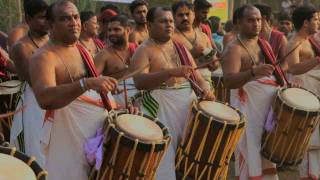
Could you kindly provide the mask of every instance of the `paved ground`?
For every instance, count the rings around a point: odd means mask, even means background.
[[[279,178],[279,180],[299,180],[299,176],[298,172],[297,167],[289,167],[282,170],[278,170]],[[231,167],[230,166],[229,171],[228,175],[227,180],[235,180],[234,171],[234,163],[232,162],[230,163]]]

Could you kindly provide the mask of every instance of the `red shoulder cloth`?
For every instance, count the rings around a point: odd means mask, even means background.
[[[186,48],[180,43],[176,41],[173,41],[175,47],[179,56],[179,58],[181,62],[182,65],[192,66],[191,62],[188,56]],[[190,77],[190,78],[193,82],[197,82],[196,79],[195,75],[193,72]],[[201,93],[197,88],[193,87],[193,84],[191,83],[193,89],[197,95],[200,95]]]
[[[281,47],[282,44],[281,43],[282,40],[285,35],[281,32],[276,30],[272,30],[270,37],[270,42],[269,42],[271,46],[271,47],[273,50],[276,58],[278,57]]]
[[[78,49],[87,68],[88,72],[91,77],[97,77],[98,75],[97,71],[96,70],[94,63],[93,65],[93,60],[91,56],[87,51],[82,45],[78,43],[77,46]],[[101,98],[105,108],[109,111],[113,109],[112,104],[107,95],[103,93],[100,93]]]
[[[136,43],[131,43],[130,41],[129,46],[129,50],[131,58],[132,57],[134,53],[138,46]]]
[[[97,38],[93,38],[93,40],[95,44],[98,48],[100,50],[104,48],[105,47],[105,43],[99,39]]]
[[[212,34],[210,26],[206,24],[200,23],[200,24],[199,28],[200,26],[201,31],[207,35],[211,43],[213,49],[217,49],[215,44],[213,40],[212,39]]]
[[[270,45],[266,40],[259,38],[258,41],[258,43],[262,51],[264,56],[265,56],[266,62],[268,64],[275,65],[276,63],[276,58],[272,49]],[[274,75],[278,84],[282,86],[283,86],[289,83],[287,81],[284,73],[279,65],[276,65],[274,73]]]
[[[320,56],[320,45],[317,41],[314,36],[311,36],[309,39],[310,44],[311,44],[314,51],[316,55],[316,56]]]

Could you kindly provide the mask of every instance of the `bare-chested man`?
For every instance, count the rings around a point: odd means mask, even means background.
[[[272,55],[273,52],[268,42],[258,37],[261,29],[261,15],[259,10],[253,6],[245,5],[239,8],[238,21],[239,34],[236,39],[228,44],[222,56],[222,65],[225,83],[227,87],[231,88],[231,105],[241,110],[246,117],[248,121],[245,132],[242,136],[237,146],[236,155],[236,175],[240,180],[255,179],[262,179],[266,178],[271,179],[277,179],[275,165],[262,157],[260,153],[261,147],[261,139],[264,128],[265,118],[269,112],[273,100],[276,94],[278,86],[286,84],[285,82],[284,75],[278,67],[276,68],[271,64],[275,63],[275,59]]]
[[[48,179],[53,180],[84,180],[88,179],[89,166],[86,160],[83,147],[86,139],[95,135],[97,129],[103,125],[107,112],[100,104],[101,98],[95,91],[105,94],[115,88],[117,83],[115,79],[103,76],[97,77],[91,77],[96,75],[95,69],[90,55],[81,44],[78,44],[78,39],[80,35],[81,27],[80,15],[75,5],[69,1],[57,1],[48,7],[47,14],[47,19],[49,23],[50,39],[48,44],[40,49],[32,58],[30,69],[31,82],[37,101],[42,109],[47,110],[46,115],[46,119],[43,126],[43,135],[41,141],[43,145],[46,160],[45,167],[49,174]]]
[[[146,21],[146,15],[148,11],[148,3],[144,0],[134,0],[129,6],[130,11],[133,18],[135,22],[136,26],[135,25],[135,30],[130,34],[129,41],[138,45],[140,44],[147,39],[148,39],[149,36]]]
[[[103,42],[96,38],[98,35],[98,30],[99,26],[98,25],[97,16],[91,11],[84,11],[80,13],[80,17],[82,26],[81,25],[82,28],[80,36],[79,41],[90,53],[93,57],[95,57],[99,51],[103,49],[104,45]]]
[[[272,9],[270,6],[263,4],[255,4],[255,8],[256,6],[260,11],[262,18],[262,28],[260,33],[260,37],[268,41],[272,48],[276,57],[276,58],[280,60],[282,58],[286,55],[287,41],[287,40],[284,34],[279,31],[273,29],[271,22]],[[286,71],[287,67],[286,63],[283,67],[283,70]]]
[[[212,7],[211,3],[206,0],[194,0],[193,5],[194,3],[194,7],[195,19],[193,24],[194,28],[198,28],[199,29],[207,35],[213,47],[216,49],[216,46],[213,40],[212,39],[212,33],[209,25],[205,24],[206,19],[207,21],[207,16],[211,7]]]
[[[208,36],[197,28],[193,28],[194,18],[195,18],[194,14],[193,5],[187,1],[182,0],[177,2],[172,5],[172,11],[174,16],[175,24],[176,29],[174,34],[173,39],[183,44],[191,53],[195,61],[198,66],[202,64],[212,60],[216,58],[215,54],[208,58],[204,59],[205,54],[205,50],[208,51],[209,49],[213,50]],[[208,83],[212,86],[211,77],[211,70],[215,70],[218,65],[218,62],[214,62],[210,67],[210,71],[208,68],[201,68],[200,71],[203,76]]]
[[[34,94],[31,88],[32,86],[30,82],[29,68],[31,57],[37,50],[48,42],[48,25],[45,17],[48,4],[43,0],[35,0],[31,1],[26,1],[24,5],[25,15],[25,20],[29,27],[28,33],[16,43],[12,47],[10,51],[10,55],[16,66],[18,75],[21,80],[26,81],[25,88],[18,107],[20,106],[25,107],[22,112],[15,114],[14,121],[11,131],[11,143],[17,147],[28,155],[36,157],[38,162],[42,165],[44,165],[44,156],[41,150],[40,144],[41,130],[43,124],[44,112],[39,106],[34,96]]]
[[[111,18],[108,24],[108,39],[111,45],[100,52],[95,59],[95,64],[97,68],[99,74],[103,74],[104,75],[113,77],[117,79],[121,78],[127,72],[128,68],[131,63],[131,58],[136,48],[136,43],[129,43],[129,34],[130,30],[128,18],[125,15],[115,16],[115,17]],[[125,97],[122,87],[124,86],[123,82],[119,82],[119,91],[114,93],[119,93],[114,95],[116,102],[123,107],[125,107],[125,101],[128,101],[131,97],[135,95],[136,91],[132,78],[127,80],[126,81],[127,97]],[[126,100],[123,98],[127,98]]]
[[[170,9],[160,7],[156,7],[150,9],[147,15],[147,21],[150,38],[142,44],[137,50],[132,59],[133,67],[138,69],[148,66],[138,75],[133,78],[137,89],[144,90],[142,98],[142,105],[141,109],[146,113],[154,117],[158,117],[163,124],[170,129],[170,133],[172,136],[172,142],[167,151],[163,160],[160,164],[157,174],[157,179],[164,180],[172,180],[176,179],[175,168],[175,152],[182,135],[187,119],[188,110],[191,102],[196,98],[187,79],[192,79],[192,82],[197,83],[203,90],[203,98],[209,100],[213,100],[214,96],[210,91],[210,87],[202,77],[199,72],[193,70],[195,63],[191,55],[182,44],[172,41],[172,36],[174,32],[174,20]]]
[[[318,31],[319,25],[319,18],[315,8],[306,6],[302,6],[294,10],[292,17],[293,23],[296,30],[296,33],[293,35],[288,44],[288,51],[296,47],[296,50],[287,57],[289,67],[289,71],[293,76],[293,80],[299,82],[305,88],[320,96],[320,39],[317,32],[313,37],[309,38],[309,37]],[[319,127],[316,127],[311,137],[310,146],[308,152],[305,156],[303,161],[299,168],[300,173],[300,177],[304,179],[318,179],[320,175],[320,142]]]
[[[29,28],[26,22],[19,24],[12,29],[8,34],[8,38],[7,40],[8,46],[9,51],[10,49],[14,44],[28,33],[29,29]]]

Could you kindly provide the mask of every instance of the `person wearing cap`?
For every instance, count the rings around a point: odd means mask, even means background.
[[[111,9],[105,9],[101,14],[98,19],[98,20],[100,23],[100,33],[98,37],[99,37],[99,39],[103,41],[108,45],[107,38],[107,25],[110,19],[113,17],[117,16],[118,14],[117,12]]]
[[[130,34],[129,41],[138,45],[140,44],[147,39],[148,39],[149,36],[147,26],[146,15],[148,11],[148,5],[146,1],[144,0],[134,0],[129,6],[130,11],[133,18],[136,24],[134,31]]]
[[[97,16],[91,11],[84,11],[80,13],[80,16],[82,27],[80,36],[79,41],[89,52],[93,57],[102,49],[103,49],[104,45],[102,41],[96,38],[96,37],[98,34],[98,28],[99,28],[97,20]]]

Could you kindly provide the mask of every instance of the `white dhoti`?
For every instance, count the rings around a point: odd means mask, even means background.
[[[230,101],[232,106],[238,108],[245,115],[247,119],[247,123],[246,128],[244,133],[240,139],[235,153],[236,157],[236,162],[235,167],[236,171],[236,175],[240,180],[255,179],[262,179],[264,175],[271,174],[275,174],[275,165],[269,161],[263,158],[260,153],[261,149],[261,140],[264,129],[265,121],[266,119],[273,101],[276,95],[277,88],[273,77],[266,77],[264,78],[249,82],[244,85],[242,89],[235,89],[231,90],[231,97]]]
[[[130,99],[138,92],[136,88],[134,83],[133,78],[128,78],[130,79],[125,80],[126,84],[127,94],[127,101],[130,102]],[[115,99],[116,103],[122,107],[125,107],[125,99],[124,92],[122,92],[123,93],[113,95],[114,99]],[[121,92],[124,89],[124,82],[122,81],[123,82],[119,82],[118,87]]]
[[[320,140],[319,125],[315,129],[311,136],[310,141],[308,152],[306,154],[302,162],[299,167],[299,172],[301,177],[304,178],[318,179],[320,176]],[[312,70],[302,75],[294,76],[292,77],[300,82],[301,82],[303,88],[304,88],[314,93],[318,96],[320,96],[320,69],[316,70]]]
[[[189,84],[186,83],[187,87],[179,89],[161,89],[153,90],[150,94],[154,100],[158,103],[157,116],[161,123],[168,127],[170,135],[172,136],[172,140],[161,162],[157,172],[157,180],[176,180],[175,165],[175,157],[178,144],[181,140],[186,123],[187,123],[189,110],[192,101],[196,99],[195,95]],[[148,108],[142,105],[142,111],[150,115]]]
[[[88,91],[65,107],[54,111],[46,120],[42,131],[43,135],[41,141],[46,158],[46,164],[45,168],[48,172],[48,179],[53,180],[88,180],[89,166],[86,159],[84,149],[84,144],[87,139],[94,136],[98,128],[103,126],[103,123],[108,112],[101,106],[101,97],[94,91]]]
[[[45,163],[45,159],[43,154],[41,150],[40,142],[41,132],[43,124],[44,114],[45,111],[40,108],[37,102],[33,92],[30,86],[26,83],[24,92],[21,98],[17,108],[23,108],[21,111],[14,115],[13,124],[12,123],[10,142],[11,146],[19,148],[24,145],[24,149],[19,149],[20,151],[24,151],[28,156],[32,156],[36,157],[37,162],[43,167]],[[23,133],[23,142],[19,141],[17,137],[21,134],[19,133]],[[22,142],[24,144],[18,144]]]

